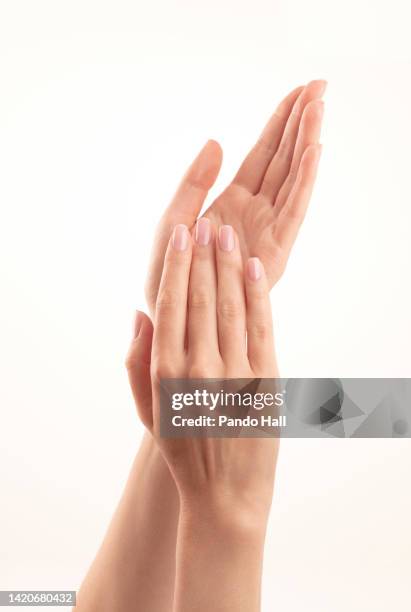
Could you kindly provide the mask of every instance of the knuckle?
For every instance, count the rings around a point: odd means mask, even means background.
[[[133,341],[125,358],[124,362],[126,369],[129,373],[135,372],[135,371],[148,366],[151,362],[151,351],[148,355],[145,351],[140,350],[139,341]]]
[[[204,379],[209,377],[210,368],[209,367],[206,363],[195,363],[189,367],[188,376],[191,379]]]
[[[271,337],[271,327],[269,323],[265,321],[259,321],[251,324],[249,330],[249,334],[255,338],[260,341],[268,341]]]
[[[181,374],[175,364],[173,364],[172,358],[168,359],[163,357],[153,359],[151,366],[151,375],[152,379],[158,382],[162,379],[168,379],[179,378]]]
[[[219,258],[219,268],[223,271],[227,273],[231,273],[235,275],[241,275],[241,262],[237,260],[237,258],[232,256],[232,253],[221,253],[220,251]]]
[[[195,309],[201,309],[199,310],[207,309],[211,304],[211,298],[210,293],[203,289],[194,289],[190,291],[189,298],[189,304],[190,308]]]
[[[139,364],[139,360],[138,355],[136,350],[132,347],[128,352],[125,359],[125,366],[126,370],[130,372],[134,371]]]
[[[251,299],[255,302],[260,303],[264,303],[267,299],[268,301],[268,291],[265,289],[261,287],[254,287],[251,293]]]
[[[171,289],[162,289],[159,293],[157,299],[156,305],[156,309],[160,312],[166,312],[173,311],[177,309],[179,304],[179,296],[178,292]]]
[[[231,299],[227,298],[219,301],[218,306],[218,314],[221,318],[221,319],[225,321],[230,322],[234,321],[240,317],[242,313],[242,309],[241,304]]]
[[[178,251],[174,248],[170,248],[166,254],[165,265],[169,270],[185,268],[189,259],[191,256],[191,250],[187,249],[182,251]]]

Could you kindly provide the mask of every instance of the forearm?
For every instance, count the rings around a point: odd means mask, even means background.
[[[140,609],[146,612],[170,612],[173,598],[175,571],[175,550],[179,503],[176,489],[167,467],[151,437],[147,433],[135,460],[124,492],[101,547],[79,592],[77,609],[81,612],[125,612]]]
[[[181,508],[177,542],[177,562],[175,596],[173,612],[210,612],[258,612],[260,608],[260,596],[265,530],[265,522],[244,519],[236,511],[235,505],[228,511],[222,513],[206,504],[202,504],[194,507]]]

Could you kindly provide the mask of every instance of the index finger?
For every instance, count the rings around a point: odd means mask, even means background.
[[[161,356],[172,355],[174,359],[184,352],[187,309],[187,298],[192,252],[192,239],[187,227],[181,224],[176,226],[169,242],[165,258],[163,271],[156,303],[153,347],[156,354]]]

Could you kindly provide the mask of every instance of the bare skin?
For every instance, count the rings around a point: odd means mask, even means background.
[[[255,145],[246,157],[233,180],[204,213],[216,225],[231,224],[238,235],[243,258],[257,255],[264,265],[270,288],[279,279],[284,271],[291,250],[306,212],[315,180],[321,149],[319,141],[323,112],[322,96],[326,86],[325,81],[313,81],[304,88],[297,88],[284,99],[273,114]],[[216,141],[209,141],[187,171],[172,201],[161,219],[154,244],[151,264],[146,283],[146,295],[151,315],[153,314],[168,239],[174,225],[181,223],[192,228],[201,211],[208,192],[216,180],[222,161],[222,150]]]
[[[322,119],[322,97],[326,85],[324,81],[313,81],[306,86],[294,90],[281,102],[231,183],[204,213],[214,227],[229,223],[235,229],[242,258],[259,257],[266,271],[268,288],[272,286],[282,274],[308,205],[315,180],[320,154],[319,137]],[[79,592],[77,610],[121,611],[143,609],[147,612],[169,612],[174,590],[176,537],[180,503],[175,484],[168,467],[150,434],[146,434],[144,442],[136,458],[122,500],[104,542]],[[175,195],[159,223],[146,285],[146,298],[153,318],[169,238],[175,224],[185,224],[192,232],[208,192],[216,180],[222,161],[222,150],[216,141],[209,141],[188,169]],[[143,352],[130,377],[134,397],[139,392],[135,383],[138,368],[144,368],[151,355]],[[131,558],[133,550],[145,558],[131,564],[129,572],[119,571],[118,559]],[[150,331],[143,327],[140,333],[150,335]],[[139,401],[145,403],[140,392]],[[151,392],[146,401],[151,403]],[[119,532],[128,536],[117,537]],[[147,567],[151,577],[147,580]]]
[[[159,383],[162,378],[232,378],[274,377],[278,375],[275,356],[268,284],[259,258],[249,258],[244,274],[239,242],[230,226],[220,226],[214,254],[213,227],[207,219],[199,219],[194,242],[185,226],[177,226],[167,250],[156,306],[154,333],[150,319],[140,312],[138,333],[131,347],[128,362],[138,410],[143,423],[149,428],[168,466],[177,488],[180,504],[176,559],[177,563],[173,612],[205,611],[225,612],[232,611],[257,612],[260,608],[260,589],[265,532],[271,502],[278,446],[278,438],[233,439],[229,438],[164,438],[159,435],[160,402]],[[141,355],[151,353],[151,363],[141,368]]]
[[[144,440],[134,461],[125,489],[102,544],[77,596],[76,611],[87,612],[124,612],[140,610],[170,610],[174,589],[174,570],[170,557],[175,555],[177,520],[171,526],[167,520],[167,513],[178,516],[178,501],[175,491],[175,485],[170,476],[169,470],[165,462],[158,460],[158,451],[148,435]],[[163,579],[158,582],[159,575]]]

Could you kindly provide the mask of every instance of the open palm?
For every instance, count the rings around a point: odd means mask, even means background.
[[[320,155],[319,139],[323,112],[322,96],[326,85],[325,81],[312,81],[306,86],[295,89],[284,99],[270,119],[257,142],[245,159],[233,180],[204,213],[217,227],[223,224],[232,225],[238,235],[243,257],[257,256],[262,260],[271,286],[279,279],[285,268],[290,252],[307,209],[314,183]],[[173,226],[180,222],[191,228],[199,215],[208,191],[215,181],[221,166],[222,154],[220,146],[214,141],[209,141],[194,161],[184,177],[171,203],[161,219],[154,247],[152,260],[146,284],[146,293],[149,306],[153,312],[163,265],[165,250]]]

